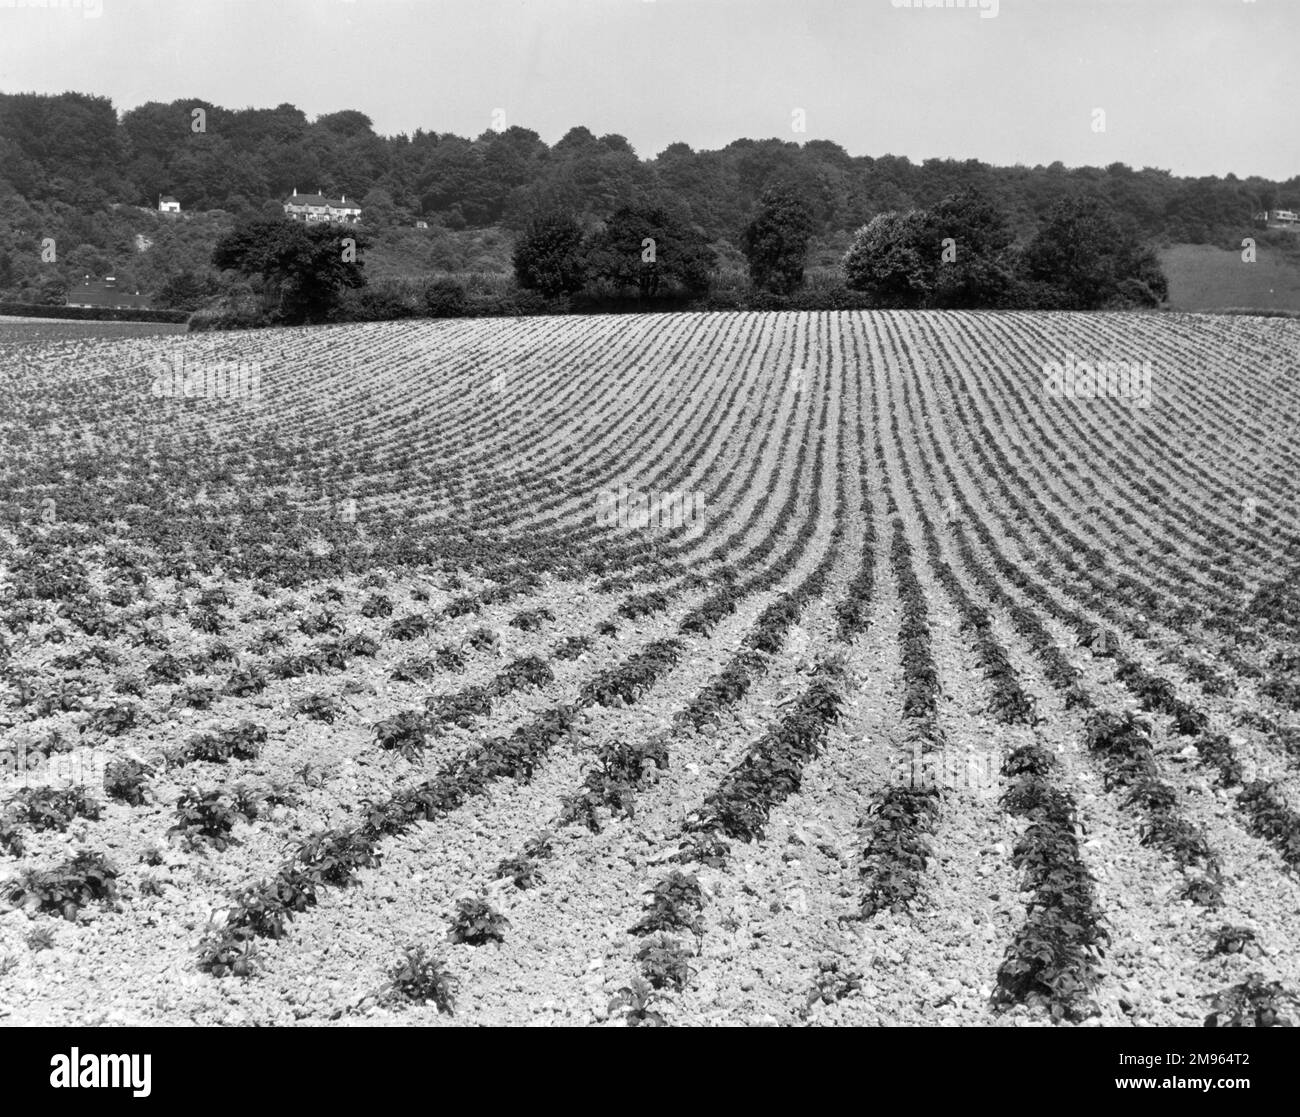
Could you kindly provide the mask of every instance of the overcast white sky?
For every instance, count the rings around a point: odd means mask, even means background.
[[[198,97],[229,107],[296,105],[311,116],[347,108],[363,110],[385,134],[421,129],[475,136],[492,126],[494,109],[552,143],[574,124],[625,135],[641,155],[650,157],[675,140],[710,149],[740,138],[833,139],[853,154],[975,158],[989,162],[1156,166],[1181,174],[1260,174],[1281,180],[1300,173],[1300,0],[1000,0],[995,19],[970,9],[896,9],[890,0],[0,0],[0,91],[78,91],[110,96],[120,111],[146,101]],[[1093,131],[1093,109],[1106,111],[1106,132]],[[806,132],[793,131],[795,109],[806,113]],[[50,8],[8,7],[45,2]]]

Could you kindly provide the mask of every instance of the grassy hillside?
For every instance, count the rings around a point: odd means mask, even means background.
[[[1278,310],[1300,310],[1300,251],[1288,253],[1261,243],[1256,263],[1243,263],[1240,250],[1226,250],[1214,246],[1180,244],[1160,251],[1160,262],[1169,280],[1170,306],[1179,310],[1205,310],[1238,307]],[[1300,238],[1295,239],[1300,250]]]
[[[367,279],[426,279],[435,274],[510,274],[513,238],[501,229],[453,230],[435,225],[429,229],[391,228],[372,233],[373,239],[365,254]]]

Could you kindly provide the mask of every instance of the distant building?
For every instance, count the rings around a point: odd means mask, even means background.
[[[422,220],[418,220],[415,224],[416,229],[428,229],[428,223]]]
[[[181,213],[181,208],[179,201],[175,198],[171,196],[160,196],[158,206],[159,212],[168,213]]]
[[[347,203],[345,194],[338,199],[331,199],[319,194],[300,194],[295,187],[293,195],[285,200],[283,204],[285,214],[289,219],[313,223],[321,222],[351,224],[359,222],[362,212],[361,207],[355,203]]]
[[[1288,210],[1272,210],[1256,214],[1257,221],[1270,225],[1290,227],[1300,227],[1300,213]]]
[[[131,292],[118,287],[116,278],[110,275],[102,280],[93,280],[87,275],[83,283],[69,289],[66,302],[69,307],[103,307],[137,309],[149,309],[147,298],[138,291]]]

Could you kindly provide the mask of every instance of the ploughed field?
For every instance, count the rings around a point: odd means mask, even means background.
[[[1300,322],[1236,316],[855,312],[707,314],[378,324],[220,336],[0,341],[0,804],[0,1020],[4,1023],[779,1024],[1152,1025],[1293,1020],[1300,983],[1300,663],[1297,526]],[[1134,369],[1090,386],[1082,365]]]

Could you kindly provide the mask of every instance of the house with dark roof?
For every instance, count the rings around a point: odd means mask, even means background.
[[[102,307],[136,309],[149,309],[148,300],[137,290],[132,292],[119,287],[115,277],[109,276],[101,280],[92,280],[90,276],[86,276],[82,284],[70,288],[67,295],[66,304],[71,307]]]
[[[285,214],[289,219],[313,223],[323,222],[353,224],[360,220],[362,211],[360,205],[346,202],[346,195],[342,195],[339,199],[331,199],[319,193],[311,194],[299,194],[295,186],[292,196],[285,199],[283,205]]]

